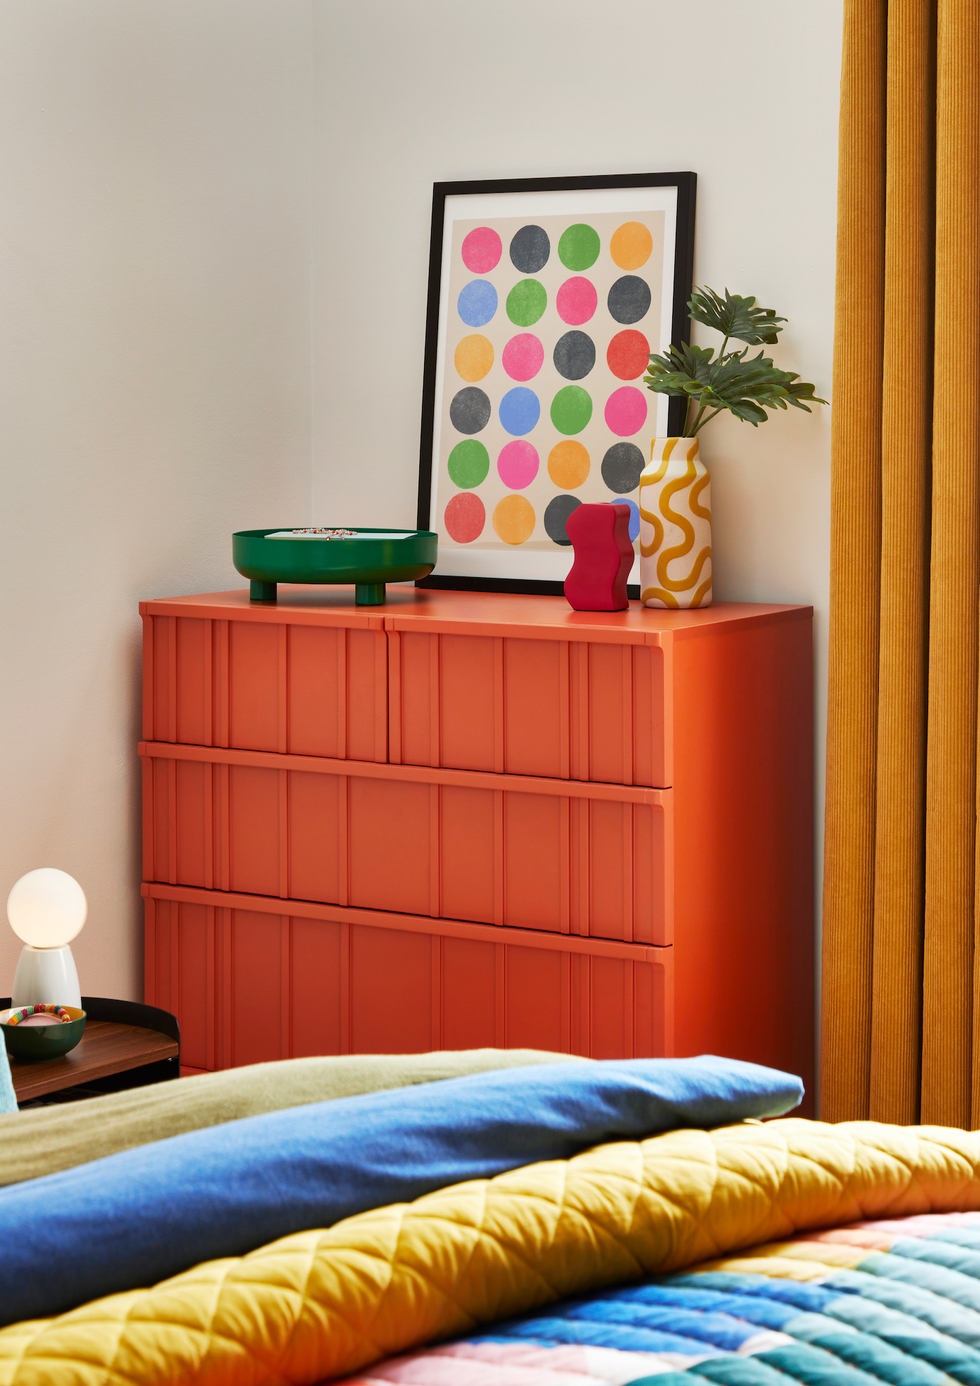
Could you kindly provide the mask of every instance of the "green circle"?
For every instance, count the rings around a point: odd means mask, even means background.
[[[567,228],[563,233],[558,244],[558,254],[563,264],[569,269],[575,271],[582,271],[591,267],[598,258],[601,244],[598,233],[588,224],[578,223]]]
[[[481,484],[488,475],[490,464],[489,454],[484,444],[475,439],[467,439],[458,443],[451,451],[447,464],[450,477],[455,484],[462,489],[471,489]]]
[[[551,404],[551,419],[556,429],[563,434],[570,435],[580,433],[592,418],[593,406],[591,397],[587,391],[579,386],[567,386],[558,391]]]
[[[506,302],[506,312],[512,323],[519,326],[527,327],[537,322],[546,310],[547,304],[547,291],[537,279],[527,278],[516,283],[508,295]]]

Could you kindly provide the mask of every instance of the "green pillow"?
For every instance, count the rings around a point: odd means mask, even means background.
[[[12,1081],[5,1042],[0,1035],[0,1114],[17,1112],[18,1108],[17,1100]]]

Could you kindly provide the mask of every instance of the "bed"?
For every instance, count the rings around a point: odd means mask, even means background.
[[[0,1190],[0,1386],[128,1384],[415,1383],[419,1386],[583,1386],[699,1378],[732,1383],[980,1383],[980,1137],[960,1131],[853,1123],[835,1126],[772,1114],[798,1101],[796,1080],[750,1066],[691,1060],[536,1065],[449,1079],[251,1117],[163,1140]],[[238,1247],[234,1254],[200,1255],[201,1248]]]

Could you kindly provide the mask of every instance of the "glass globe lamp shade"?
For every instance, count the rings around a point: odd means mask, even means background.
[[[7,902],[8,920],[15,934],[25,943],[35,948],[57,948],[69,944],[81,931],[87,916],[87,901],[81,886],[69,874],[54,868],[40,868],[23,875],[11,889]]]
[[[81,1007],[80,989],[76,968],[69,944],[83,928],[87,914],[87,901],[80,886],[69,874],[54,868],[41,868],[28,873],[17,881],[8,896],[7,913],[11,927],[24,944],[16,970],[12,990],[12,1004],[16,1007],[40,1003]]]

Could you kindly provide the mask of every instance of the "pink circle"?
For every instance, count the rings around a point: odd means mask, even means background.
[[[525,440],[519,439],[508,443],[502,449],[498,457],[497,466],[499,476],[506,486],[514,490],[521,490],[533,481],[539,469],[539,456],[537,450]]]
[[[590,320],[597,308],[597,292],[593,284],[584,277],[577,276],[569,279],[558,290],[556,304],[558,314],[565,323],[572,325],[580,325]]]
[[[607,425],[612,432],[623,437],[633,435],[642,428],[647,419],[648,407],[644,392],[634,386],[626,386],[615,390],[606,403],[604,414]]]
[[[449,535],[457,544],[470,543],[479,537],[485,525],[485,508],[479,497],[469,490],[454,495],[447,504],[444,514],[444,522]]]
[[[461,253],[465,265],[471,272],[479,274],[486,273],[495,268],[501,258],[502,244],[499,235],[489,227],[479,227],[468,233],[462,244]]]
[[[518,381],[526,381],[534,377],[541,368],[544,358],[544,348],[539,339],[533,334],[523,333],[512,338],[505,346],[502,355],[502,364],[509,377]]]

